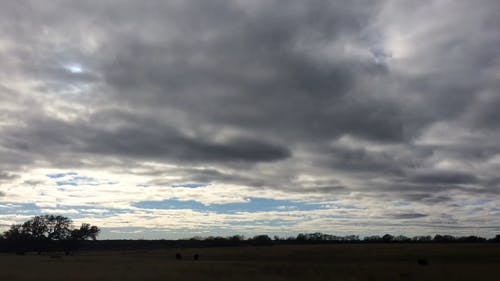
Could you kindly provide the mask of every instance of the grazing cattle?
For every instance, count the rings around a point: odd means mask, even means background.
[[[193,257],[193,258],[195,261],[199,259],[199,254],[196,253]]]
[[[427,259],[428,258],[419,258],[417,261],[418,265],[422,266],[426,266],[430,264],[429,263]]]
[[[182,255],[180,253],[176,253],[176,259],[178,260],[182,260]]]

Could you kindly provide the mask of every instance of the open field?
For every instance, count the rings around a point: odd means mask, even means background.
[[[21,280],[97,280],[268,280],[363,280],[370,281],[381,280],[385,281],[396,280],[431,280],[462,281],[500,280],[500,244],[342,244],[338,245],[307,245],[256,247],[183,249],[158,250],[154,251],[92,252],[82,252],[72,256],[52,257],[45,255],[40,256],[33,254],[22,256],[4,254],[0,255],[0,280],[10,281]],[[423,266],[418,264],[417,259],[426,257],[430,265]],[[184,260],[176,260],[174,255],[178,252],[182,253]],[[197,252],[201,259],[195,262],[191,257]]]

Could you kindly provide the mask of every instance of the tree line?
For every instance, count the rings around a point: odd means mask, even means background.
[[[125,250],[147,250],[181,248],[218,247],[235,247],[258,246],[289,245],[332,244],[344,244],[357,243],[361,244],[380,243],[453,243],[500,243],[500,234],[494,238],[488,239],[476,236],[469,236],[457,237],[449,235],[420,236],[410,237],[389,234],[369,236],[362,238],[356,235],[339,236],[320,233],[302,233],[295,236],[288,237],[270,236],[265,234],[247,237],[242,235],[222,236],[212,236],[204,237],[198,236],[187,239],[169,240],[110,240],[88,241],[82,241],[82,249],[95,251],[104,250],[110,250],[114,251]]]
[[[368,236],[361,238],[357,235],[353,235],[339,236],[318,232],[314,233],[301,233],[296,236],[284,237],[275,236],[272,238],[267,235],[258,235],[253,237],[245,238],[244,236],[238,235],[227,237],[196,237],[189,239],[208,243],[220,242],[217,244],[239,244],[262,245],[285,244],[319,244],[352,243],[477,243],[496,242],[500,243],[500,235],[496,235],[494,238],[488,239],[478,236],[471,235],[469,236],[457,236],[437,234],[433,236],[418,236],[410,237],[402,235],[396,235],[386,234],[381,236],[377,235]]]
[[[21,254],[28,252],[36,252],[40,253],[54,251],[63,251],[69,254],[81,249],[94,250],[115,250],[150,249],[181,247],[220,247],[243,246],[263,246],[295,244],[329,244],[352,243],[500,243],[500,234],[490,239],[472,235],[468,236],[434,235],[408,237],[403,235],[396,235],[386,234],[381,236],[377,235],[368,236],[361,238],[357,235],[338,236],[319,232],[311,233],[301,233],[295,236],[285,237],[276,236],[272,237],[264,234],[248,237],[241,235],[235,235],[226,237],[218,236],[201,237],[197,236],[189,239],[169,240],[107,240],[95,241],[100,232],[100,228],[86,223],[81,224],[80,227],[75,228],[71,219],[62,216],[48,215],[41,215],[33,218],[21,224],[12,225],[9,230],[0,235],[0,252],[15,252]]]

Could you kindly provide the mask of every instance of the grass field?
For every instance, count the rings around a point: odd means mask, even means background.
[[[341,245],[319,245],[223,248],[179,249],[148,251],[100,252],[82,252],[72,256],[54,257],[31,254],[21,256],[0,254],[0,281],[28,280],[59,280],[63,281],[80,280],[239,280],[360,280],[373,281],[410,280],[429,281],[433,280],[458,281],[500,280],[500,244],[343,244]],[[422,267],[416,261],[422,257],[426,257],[430,264]],[[178,252],[182,253],[184,260],[176,260],[174,255]],[[191,258],[195,253],[199,254],[201,260],[195,261]]]

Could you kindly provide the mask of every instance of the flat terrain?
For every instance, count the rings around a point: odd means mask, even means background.
[[[434,280],[459,281],[500,280],[500,244],[344,244],[340,245],[311,245],[223,248],[177,249],[151,251],[95,252],[83,252],[70,256],[58,257],[54,256],[29,254],[25,256],[0,254],[0,280],[12,281],[19,280],[62,280],[66,281],[77,280],[230,280],[360,280],[374,281],[409,280],[429,281]],[[423,266],[418,264],[417,260],[424,256],[430,264]],[[174,255],[178,252],[182,253],[184,260],[176,260]],[[201,260],[195,261],[191,258],[195,253],[199,254]]]

